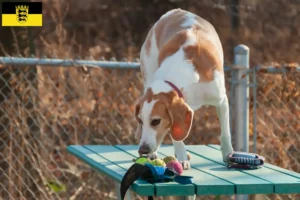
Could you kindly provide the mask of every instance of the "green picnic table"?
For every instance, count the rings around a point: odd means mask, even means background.
[[[229,169],[222,160],[220,149],[219,145],[186,145],[188,152],[190,152],[192,157],[190,161],[192,169],[184,171],[183,175],[193,176],[193,184],[181,184],[174,182],[151,184],[142,180],[136,180],[130,189],[141,196],[176,196],[193,197],[203,195],[214,195],[271,194],[291,194],[300,193],[300,174],[295,172],[266,163],[262,168],[253,170],[233,169]],[[133,145],[69,145],[67,151],[72,154],[101,173],[112,179],[119,184],[127,170],[133,163],[132,159],[139,156],[137,150],[139,146]],[[158,152],[158,157],[162,158],[167,155],[174,155],[173,145],[162,145]]]

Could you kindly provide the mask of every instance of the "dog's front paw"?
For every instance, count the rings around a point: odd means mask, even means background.
[[[189,160],[191,160],[191,154],[188,152],[186,152],[186,156],[177,157],[176,153],[175,156],[180,163],[181,163],[184,170],[187,170],[191,168]]]
[[[151,154],[148,154],[148,158],[151,160],[157,159],[158,157],[157,156],[157,152],[155,152]]]
[[[178,161],[182,164],[183,170],[187,170],[191,168],[190,163],[189,161]]]

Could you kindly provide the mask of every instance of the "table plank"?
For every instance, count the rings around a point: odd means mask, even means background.
[[[153,184],[155,185],[156,196],[191,196],[195,194],[195,185],[193,184],[187,184],[183,185],[175,182],[170,182],[166,183],[157,183]],[[139,157],[138,150],[137,152],[138,146],[134,145],[116,145],[116,147],[131,155],[135,157]]]
[[[269,182],[273,184],[274,185],[274,189],[273,193],[279,194],[294,193],[299,193],[300,191],[300,179],[282,172],[265,167],[262,167],[262,168],[254,170],[246,170],[240,169],[236,170],[246,174]],[[201,145],[191,145],[188,147],[189,151],[190,151],[204,158],[209,159],[213,161],[223,165],[225,166],[227,165],[223,162],[220,150],[207,146]]]
[[[193,149],[193,146],[187,145],[186,147],[189,152],[190,152],[192,156],[191,161],[195,161],[199,164],[193,165],[193,167],[208,174],[216,176],[235,185],[235,190],[236,194],[268,194],[273,193],[273,184],[267,181],[262,180],[258,178],[251,176],[248,175],[242,172],[238,171],[234,169],[229,169],[226,167],[220,164],[216,165],[216,162],[214,162],[208,159],[198,156],[198,152],[197,150],[195,154],[195,149]],[[163,148],[165,148],[166,147],[162,147],[161,150],[168,153],[172,153]]]
[[[122,168],[126,171],[130,168],[132,164],[132,160],[134,157],[121,151],[117,148],[113,146],[109,145],[84,145],[84,147],[95,153],[100,156],[108,160],[113,163],[113,164]],[[136,192],[138,194],[142,196],[150,196],[155,195],[154,185],[142,180],[138,180],[134,182],[137,183],[144,183],[142,184],[133,184],[132,186],[132,190]]]
[[[83,146],[77,145],[71,145],[67,147],[67,151],[75,156],[101,173],[102,173],[108,176],[114,180],[120,183],[123,177],[127,170],[122,167],[117,165],[113,163],[96,153],[88,149]],[[145,181],[141,180],[138,180],[132,184],[132,190],[139,194],[143,196],[153,195],[154,193],[154,186]],[[104,147],[105,149],[105,146],[101,146]]]
[[[300,173],[297,173],[297,172],[282,168],[268,163],[266,163],[263,165],[267,168],[268,168],[284,173],[288,175],[293,176],[297,178],[300,178]],[[218,150],[220,150],[220,145],[210,144],[206,146],[208,146],[214,148]]]
[[[151,184],[139,179],[132,185],[131,189],[141,196],[148,196],[152,195],[163,196],[192,196],[195,191],[197,195],[238,194],[272,194],[270,193],[285,194],[300,193],[300,174],[295,172],[266,163],[261,169],[253,170],[231,169],[227,169],[226,165],[223,161],[219,145],[211,145],[207,146],[201,145],[186,145],[187,149],[192,155],[191,165],[193,169],[184,171],[184,175],[190,175],[194,177],[193,181],[194,185],[182,185],[174,182],[168,183],[163,183]],[[131,158],[139,156],[137,152],[138,145],[118,145],[114,146],[108,145],[71,145],[67,147],[67,151],[72,154],[98,171],[108,176],[114,180],[120,183],[127,170],[133,163]],[[166,155],[174,155],[173,145],[162,145],[159,151],[159,157],[162,158]]]

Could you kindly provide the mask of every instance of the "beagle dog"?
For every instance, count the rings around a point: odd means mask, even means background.
[[[153,26],[150,30],[142,46],[140,54],[140,68],[144,84],[144,89],[143,94],[138,100],[135,107],[135,117],[138,123],[138,127],[134,136],[140,140],[138,153],[141,155],[147,155],[153,158],[157,157],[156,153],[164,138],[169,133],[173,143],[175,155],[182,164],[184,169],[190,169],[189,158],[183,141],[189,134],[192,124],[194,111],[198,109],[203,105],[209,105],[216,106],[221,129],[221,149],[224,162],[226,162],[226,157],[229,153],[233,153],[229,123],[229,110],[228,99],[226,94],[225,81],[223,69],[223,51],[221,43],[217,33],[214,28],[209,22],[198,16],[190,12],[179,9],[174,9],[164,14]]]

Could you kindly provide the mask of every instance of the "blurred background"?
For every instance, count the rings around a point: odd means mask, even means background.
[[[220,37],[223,46],[226,63],[226,85],[230,103],[234,94],[229,94],[233,87],[232,78],[233,49],[236,45],[245,44],[250,48],[250,68],[255,69],[259,65],[261,70],[255,70],[250,80],[255,83],[250,89],[250,152],[255,144],[258,153],[266,157],[268,162],[300,173],[300,72],[295,70],[298,66],[300,47],[300,1],[293,0],[86,0],[43,0],[43,27],[0,27],[0,126],[0,199],[116,199],[112,182],[66,152],[67,145],[76,144],[138,144],[133,135],[136,125],[133,114],[135,101],[140,95],[143,88],[139,68],[123,69],[115,67],[107,68],[59,64],[45,64],[17,65],[12,62],[4,63],[3,59],[11,56],[29,58],[49,58],[120,61],[138,62],[140,48],[151,26],[166,12],[175,7],[191,11],[206,19],[214,25]],[[215,107],[204,107],[196,112],[191,135],[186,140],[185,144],[219,144],[220,129]],[[297,195],[269,195],[267,199],[300,199]],[[170,143],[167,137],[164,143]],[[274,72],[268,70],[270,65]]]

